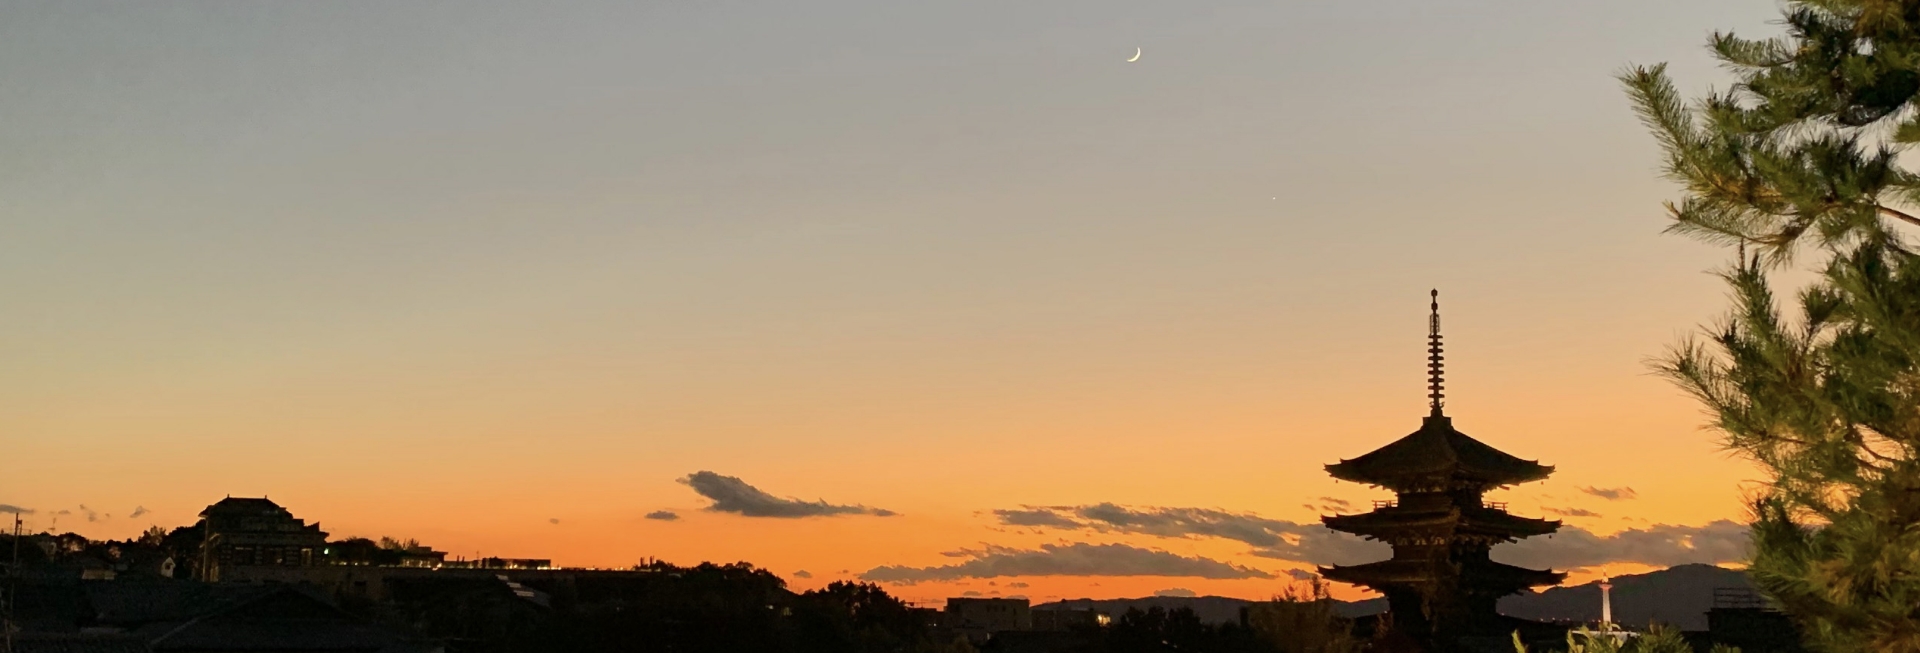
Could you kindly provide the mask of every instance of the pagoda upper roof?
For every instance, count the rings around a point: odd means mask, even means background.
[[[1434,415],[1426,418],[1420,430],[1364,455],[1326,466],[1327,472],[1335,478],[1398,490],[1440,490],[1461,486],[1478,487],[1483,489],[1540,480],[1550,475],[1555,468],[1510,455],[1454,429],[1448,416]]]

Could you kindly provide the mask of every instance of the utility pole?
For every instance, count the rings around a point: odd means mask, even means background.
[[[13,548],[8,569],[8,586],[5,596],[0,598],[0,607],[4,607],[4,618],[0,620],[0,637],[4,637],[5,653],[14,653],[13,639],[15,603],[17,602],[17,589],[19,574],[19,555],[22,532],[22,520],[19,512],[14,512],[13,539]]]

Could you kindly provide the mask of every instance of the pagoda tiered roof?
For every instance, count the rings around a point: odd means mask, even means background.
[[[1324,578],[1380,589],[1389,586],[1416,586],[1432,583],[1439,579],[1459,573],[1449,562],[1441,559],[1407,559],[1398,558],[1366,564],[1349,566],[1320,567],[1319,571]],[[1551,571],[1530,569],[1491,561],[1486,561],[1472,566],[1471,572],[1460,576],[1466,586],[1506,595],[1530,587],[1559,584],[1567,574]]]
[[[1402,507],[1387,507],[1363,514],[1322,516],[1323,523],[1332,529],[1364,536],[1374,540],[1395,541],[1434,537],[1483,540],[1489,543],[1509,542],[1521,538],[1554,533],[1562,522],[1517,516],[1495,508],[1450,506],[1443,510],[1418,510]]]
[[[1427,417],[1420,430],[1359,457],[1326,466],[1327,472],[1335,478],[1377,486],[1402,492],[1443,491],[1458,489],[1487,489],[1545,479],[1554,471],[1553,467],[1518,458],[1487,445],[1454,429],[1449,418],[1438,414]]]
[[[1364,455],[1325,466],[1332,477],[1392,490],[1399,496],[1394,501],[1376,501],[1371,513],[1322,517],[1327,528],[1392,544],[1392,559],[1362,565],[1322,567],[1318,571],[1327,579],[1371,588],[1387,596],[1392,629],[1412,639],[1422,650],[1450,652],[1469,650],[1462,638],[1501,635],[1505,627],[1494,600],[1530,587],[1559,584],[1566,574],[1497,563],[1489,557],[1494,545],[1557,531],[1561,522],[1511,515],[1501,503],[1488,504],[1483,497],[1491,489],[1546,479],[1555,468],[1507,454],[1456,430],[1444,412],[1443,353],[1436,290],[1429,318],[1429,414],[1419,430]]]

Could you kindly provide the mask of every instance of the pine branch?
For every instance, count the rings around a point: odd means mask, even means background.
[[[1911,225],[1920,226],[1920,217],[1916,217],[1907,213],[1882,205],[1876,205],[1876,209],[1884,216],[1898,219]]]

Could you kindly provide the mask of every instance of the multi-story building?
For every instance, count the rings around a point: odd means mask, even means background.
[[[1022,598],[949,598],[946,603],[945,614],[947,625],[976,643],[984,642],[995,633],[1011,631],[1028,631],[1033,629],[1033,618],[1029,600]]]
[[[1105,626],[1111,622],[1110,616],[1092,609],[1054,608],[1056,609],[1036,609],[1031,611],[1034,630],[1039,631],[1061,632]]]
[[[221,569],[250,566],[312,566],[324,563],[327,534],[319,526],[294,517],[284,508],[265,498],[240,498],[228,497],[208,507],[200,514],[201,520],[196,526],[203,538],[198,563],[203,580],[220,580]]]

